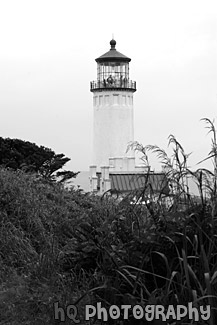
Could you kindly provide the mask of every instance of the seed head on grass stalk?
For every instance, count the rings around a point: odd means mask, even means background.
[[[138,142],[134,142],[130,143],[129,147],[135,151],[142,154],[141,160],[143,161],[145,165],[150,167],[148,155],[150,152],[157,156],[157,159],[161,162],[163,170],[166,176],[167,180],[170,185],[171,189],[170,194],[178,199],[179,199],[183,196],[188,201],[189,197],[188,176],[188,166],[187,161],[190,154],[186,154],[182,146],[177,140],[173,134],[168,137],[168,146],[173,146],[173,152],[171,158],[168,155],[165,150],[161,149],[158,145],[148,145],[144,146]]]
[[[213,174],[211,174],[211,179],[209,176],[207,184],[207,188],[209,191],[211,200],[212,210],[212,215],[213,219],[216,218],[217,212],[217,197],[216,199],[217,193],[217,138],[216,129],[214,123],[214,119],[213,121],[209,120],[211,119],[205,118],[200,119],[203,121],[207,124],[206,128],[209,129],[208,134],[212,133],[211,144],[211,150],[208,155],[209,156],[198,163],[199,164],[207,160],[212,159],[213,167]],[[206,169],[206,174],[210,176],[210,173]],[[211,192],[210,190],[209,185],[210,187],[210,182],[212,183],[211,186]]]

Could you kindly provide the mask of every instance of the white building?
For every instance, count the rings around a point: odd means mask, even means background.
[[[103,55],[96,59],[97,65],[97,80],[92,82],[90,90],[93,94],[94,125],[93,130],[93,164],[97,166],[97,171],[101,166],[108,165],[109,161],[109,158],[123,157],[134,158],[134,152],[131,151],[125,152],[129,143],[134,140],[133,106],[133,94],[136,90],[136,82],[129,80],[129,63],[131,59],[117,51],[115,47],[116,43],[115,39],[110,41],[111,49]]]
[[[135,166],[135,154],[133,150],[127,150],[129,143],[134,142],[134,118],[133,95],[136,90],[136,82],[130,80],[129,69],[129,63],[131,59],[116,50],[116,42],[113,38],[110,42],[111,47],[109,51],[96,59],[97,65],[97,80],[91,82],[90,89],[93,94],[93,118],[94,122],[93,133],[93,164],[90,168],[90,191],[102,194],[109,190],[117,190],[123,193],[140,188],[144,185],[138,177],[142,174],[144,182],[145,171],[148,169],[144,166]],[[159,173],[156,179],[159,180],[160,174]]]
[[[76,178],[72,180],[72,185],[76,188],[78,187],[86,192],[94,192],[98,194],[102,194],[110,190],[113,193],[118,193],[122,195],[143,191],[145,187],[148,191],[163,192],[168,192],[168,185],[164,173],[152,173],[149,168],[142,165],[139,166],[135,164],[135,154],[133,150],[127,150],[129,143],[134,141],[134,118],[133,95],[136,90],[136,82],[130,80],[129,71],[129,63],[131,59],[117,51],[115,47],[116,43],[114,39],[110,41],[110,50],[96,59],[97,65],[97,80],[90,83],[90,90],[93,94],[93,145],[92,166],[90,166],[89,171],[80,172]]]

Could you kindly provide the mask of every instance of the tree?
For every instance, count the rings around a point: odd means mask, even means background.
[[[43,177],[49,180],[55,180],[59,182],[64,182],[72,177],[76,177],[78,173],[70,171],[61,170],[63,167],[70,159],[63,154],[57,154],[50,149],[42,146],[39,146],[34,143],[17,139],[4,138],[0,137],[0,164],[1,166],[10,168],[14,170],[21,169],[27,172],[34,172]]]

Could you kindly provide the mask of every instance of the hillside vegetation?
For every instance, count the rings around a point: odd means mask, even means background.
[[[129,197],[121,201],[107,196],[101,197],[65,189],[62,184],[48,181],[36,175],[4,168],[0,169],[0,324],[61,324],[60,320],[54,319],[54,305],[57,301],[64,309],[70,304],[78,306],[78,316],[82,324],[98,324],[94,321],[83,321],[85,304],[100,302],[107,308],[114,304],[119,305],[135,305],[160,304],[166,307],[170,305],[186,305],[191,301],[196,306],[211,305],[212,313],[209,321],[200,320],[199,324],[216,324],[215,310],[217,290],[217,275],[216,174],[203,169],[193,172],[188,169],[187,156],[179,143],[171,135],[170,142],[174,149],[174,155],[170,160],[164,151],[152,146],[143,147],[137,143],[134,147],[146,156],[148,150],[155,151],[165,165],[165,171],[172,188],[170,196],[165,201],[160,194],[152,193],[144,188],[140,194],[144,204],[133,203]],[[189,175],[195,179],[201,195],[196,199],[189,194],[186,180]],[[107,324],[145,324],[145,321],[136,320],[130,315],[129,319],[123,321],[108,319]],[[209,157],[215,161],[216,149],[215,137]],[[192,324],[187,318],[181,322],[170,321],[171,324]],[[65,324],[73,324],[72,320],[66,318]],[[208,125],[215,131],[213,124]]]

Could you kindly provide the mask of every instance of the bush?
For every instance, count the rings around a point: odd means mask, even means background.
[[[170,305],[186,305],[190,302],[197,306],[210,304],[212,308],[212,314],[208,324],[214,325],[216,321],[215,309],[217,292],[216,248],[217,244],[216,209],[216,156],[215,127],[210,121],[205,121],[209,123],[214,136],[210,158],[214,160],[214,172],[203,169],[193,172],[188,168],[186,155],[183,148],[172,135],[169,140],[174,147],[172,160],[167,156],[166,152],[155,146],[133,145],[147,157],[147,151],[155,152],[161,158],[165,168],[165,172],[172,188],[170,195],[166,198],[160,193],[151,193],[144,188],[142,195],[143,204],[132,203],[131,198],[120,201],[105,196],[102,198],[72,190],[66,190],[61,184],[49,183],[33,175],[19,171],[15,171],[0,168],[0,311],[4,324],[59,324],[53,317],[53,305],[57,300],[63,308],[72,303],[79,307],[80,317],[84,316],[84,303],[92,304],[100,300],[105,307],[126,304],[135,305],[160,304],[166,308]],[[193,177],[198,185],[201,197],[195,198],[189,193],[186,178]],[[142,324],[131,317],[122,323],[109,318],[107,324]],[[190,320],[186,319],[181,323],[190,324]],[[200,319],[200,325],[207,323]]]

